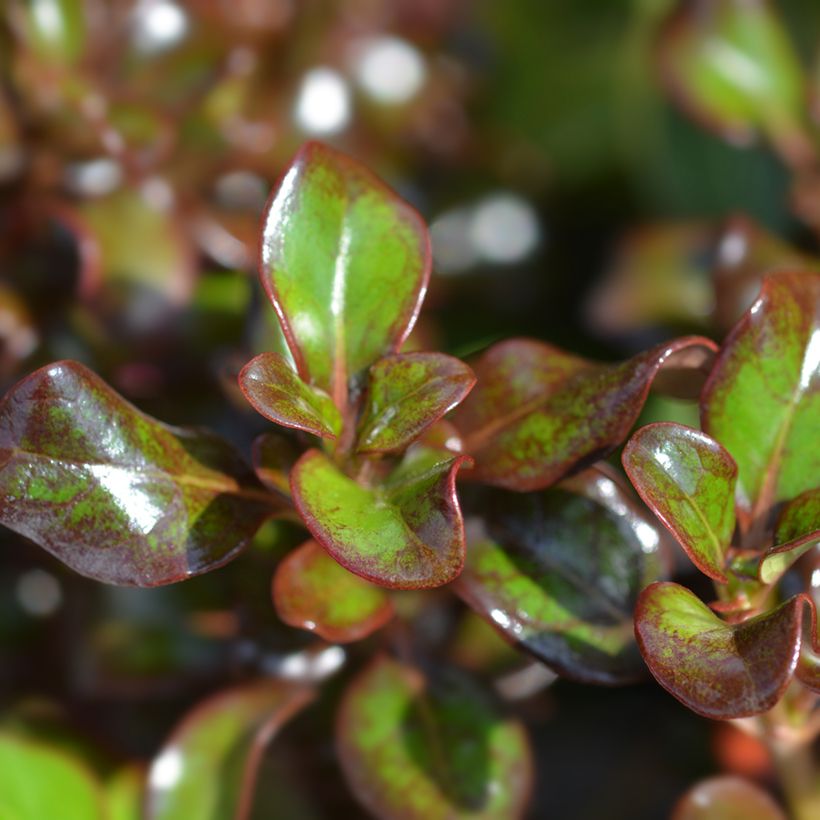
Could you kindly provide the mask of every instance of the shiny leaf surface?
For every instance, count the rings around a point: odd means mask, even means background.
[[[635,614],[635,631],[642,654],[651,672],[663,687],[690,709],[706,717],[726,719],[762,713],[771,708],[781,697],[793,674],[800,649],[804,597],[796,595],[774,610],[738,624],[725,623],[691,592],[678,584],[661,582],[649,586],[640,596]]]
[[[769,794],[758,786],[741,778],[733,776],[722,776],[707,779],[697,784],[684,795],[675,808],[671,820],[786,820],[786,815]]]
[[[290,553],[279,565],[273,579],[273,600],[280,618],[292,626],[313,631],[329,642],[340,643],[360,640],[385,624],[393,616],[393,606],[390,598],[384,590],[350,573],[328,555],[320,545],[311,540]]]
[[[701,415],[703,430],[722,443],[738,464],[738,497],[741,521],[750,514],[754,519],[778,501],[791,499],[820,484],[820,450],[817,446],[818,419],[820,415],[820,275],[790,273],[767,277],[758,299],[733,330],[722,348],[702,395]]]
[[[603,684],[623,683],[642,676],[643,666],[633,637],[632,612],[640,590],[660,575],[659,534],[652,518],[632,496],[606,475],[592,469],[549,490],[523,495],[494,490],[476,500],[477,516],[467,518],[469,540],[467,564],[456,589],[465,601],[506,636],[561,674],[582,681]]]
[[[623,363],[609,365],[592,363],[535,340],[515,339],[499,343],[488,350],[474,366],[479,383],[455,415],[454,422],[464,436],[465,451],[476,458],[476,467],[467,476],[482,482],[518,491],[536,490],[548,486],[570,472],[606,456],[624,440],[640,413],[651,385],[662,367],[696,371],[713,355],[714,343],[700,337],[686,337],[655,347]]]
[[[370,368],[367,400],[359,430],[357,452],[380,453],[395,452],[404,448],[447,412],[461,402],[475,383],[475,377],[469,367],[457,359],[440,353],[407,353],[382,358]]]
[[[420,216],[368,170],[349,157],[318,143],[308,143],[296,155],[269,204],[263,230],[261,275],[263,284],[276,309],[302,379],[329,392],[340,408],[345,402],[348,379],[354,377],[383,355],[396,351],[411,329],[425,292],[431,261],[428,232]]]
[[[782,25],[768,0],[697,0],[681,5],[666,27],[659,52],[661,59],[661,75],[673,97],[685,110],[706,125],[733,142],[747,142],[759,130],[776,136],[792,132],[805,106],[802,70]]]
[[[250,361],[240,372],[239,383],[244,395],[257,412],[278,424],[308,432],[321,437],[334,439],[341,430],[342,419],[339,412],[328,395],[323,391],[304,383],[282,357],[275,353],[263,353]]]
[[[761,581],[768,584],[773,583],[796,561],[820,541],[820,488],[807,491],[785,506],[780,515],[775,532],[776,546],[768,550],[760,564],[759,573]]]
[[[0,404],[0,522],[39,544],[79,573],[108,583],[149,586],[171,583],[217,568],[235,556],[265,519],[275,512],[275,501],[257,482],[252,472],[227,443],[210,434],[170,427],[141,413],[83,365],[66,361],[43,367],[14,386]]]
[[[532,765],[528,739],[519,722],[501,717],[486,696],[469,681],[453,674],[428,682],[419,670],[382,657],[370,665],[351,685],[342,703],[337,726],[338,757],[351,788],[358,799],[373,815],[401,820],[454,820],[459,817],[513,820],[523,814],[532,782]]]
[[[219,693],[200,704],[184,718],[171,735],[149,769],[145,820],[177,820],[184,817],[202,820],[244,820],[249,816],[258,766],[265,748],[279,728],[305,706],[314,697],[310,688],[269,680],[259,680]]]
[[[34,741],[3,733],[0,736],[0,819],[5,820],[40,820],[59,817],[63,820],[103,820],[106,816],[99,787],[90,771],[78,761],[64,753]]]
[[[722,583],[726,583],[725,562],[735,525],[734,493],[738,467],[720,443],[699,431],[675,423],[656,423],[642,428],[635,433],[624,450],[622,458],[627,474],[642,498],[679,542],[695,565],[710,577]]]
[[[380,585],[406,589],[436,587],[452,581],[461,571],[464,560],[464,530],[455,490],[455,476],[466,457],[453,457],[438,451],[423,449],[407,457],[382,486],[367,488],[347,477],[324,455],[316,450],[308,451],[295,466],[291,478],[293,501],[311,534],[341,565],[355,574]]]

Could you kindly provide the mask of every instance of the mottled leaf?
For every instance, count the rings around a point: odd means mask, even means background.
[[[659,51],[662,78],[676,102],[705,125],[735,143],[746,143],[760,130],[779,142],[789,139],[801,139],[797,124],[804,118],[805,94],[802,69],[780,21],[768,0],[695,0],[679,4],[678,12],[672,16],[664,30]]]
[[[384,590],[348,572],[317,543],[310,540],[289,554],[279,565],[273,579],[273,600],[279,615],[287,624],[315,632],[329,642],[340,643],[360,640],[384,625],[393,616],[393,606],[390,598]]]
[[[726,584],[725,564],[735,525],[734,495],[738,468],[727,451],[715,440],[697,430],[674,423],[656,423],[642,428],[635,433],[623,451],[622,460],[628,476],[642,498],[679,542],[695,565],[711,578]]]
[[[479,496],[469,509],[477,508],[476,517],[467,516],[468,554],[466,567],[455,588],[463,599],[508,638],[563,675],[586,682],[605,684],[623,683],[641,677],[644,669],[633,637],[632,614],[639,591],[660,575],[659,534],[649,513],[609,476],[592,469],[548,490],[523,495],[494,490]]]
[[[345,406],[348,381],[383,355],[396,351],[411,329],[424,295],[431,263],[428,232],[420,216],[360,163],[320,143],[308,143],[299,151],[281,181],[269,205],[263,229],[261,279],[277,311],[302,379],[331,393],[338,407]]]
[[[663,366],[697,370],[715,349],[714,343],[700,337],[687,337],[657,346],[621,364],[598,364],[570,355],[545,343],[517,338],[494,345],[476,363],[477,386],[456,413],[453,421],[464,436],[465,451],[476,458],[476,466],[467,477],[509,489],[523,491],[544,488],[572,471],[605,457],[625,439],[641,411],[652,382]]]
[[[214,569],[232,559],[276,508],[276,501],[258,483],[250,469],[224,440],[202,432],[169,427],[138,411],[83,365],[66,361],[43,367],[14,386],[0,404],[0,522],[39,544],[77,572],[107,583],[148,586],[171,583]]]
[[[291,478],[293,500],[310,533],[341,565],[355,574],[380,585],[407,589],[436,587],[452,581],[461,571],[464,560],[464,531],[455,490],[456,473],[467,457],[453,456],[435,450],[423,449],[409,455],[383,485],[368,488],[347,477],[327,457],[317,450],[309,450],[294,467]]]
[[[758,299],[737,325],[724,344],[703,391],[701,406],[702,427],[731,453],[738,466],[738,515],[742,523],[760,517],[773,503],[794,498],[806,490],[820,485],[820,448],[816,445],[820,415],[820,275],[808,273],[788,273],[767,277]]]
[[[651,672],[663,687],[690,709],[706,717],[728,719],[757,714],[767,711],[780,699],[794,672],[800,647],[802,611],[806,599],[801,595],[793,597],[774,610],[737,624],[725,623],[691,592],[677,583],[654,583],[644,590],[638,601],[635,614],[635,632],[642,654]]]
[[[439,353],[405,353],[382,358],[370,368],[367,399],[359,429],[357,451],[365,453],[387,453],[402,450],[442,416],[462,401],[475,383],[475,377],[470,368],[456,358]]]
[[[324,391],[303,382],[282,357],[275,353],[263,353],[246,364],[239,376],[239,383],[244,395],[257,412],[278,424],[308,432],[321,437],[333,439],[340,433],[342,422],[341,415],[330,398]]]
[[[532,783],[532,761],[527,736],[519,722],[501,717],[487,697],[469,680],[451,673],[428,682],[419,670],[381,656],[354,681],[342,701],[337,727],[338,758],[352,790],[361,803],[376,816],[404,820],[454,820],[461,818],[512,820],[523,815]]]
[[[815,488],[807,491],[785,506],[780,515],[775,532],[776,545],[767,551],[760,563],[759,572],[760,580],[767,584],[773,583],[796,561],[820,541],[820,489]]]
[[[683,796],[674,809],[671,820],[786,820],[785,813],[768,793],[755,784],[735,776],[723,776],[706,779],[698,783]]]
[[[0,819],[5,820],[43,820],[48,817],[63,820],[105,820],[106,816],[100,789],[91,772],[77,760],[64,753],[37,742],[2,732],[0,736]]]
[[[279,728],[312,699],[314,693],[308,687],[271,680],[261,680],[235,687],[211,697],[193,709],[174,730],[149,770],[145,820],[178,820],[183,817],[201,820],[244,820],[249,816],[258,767],[265,748]]]

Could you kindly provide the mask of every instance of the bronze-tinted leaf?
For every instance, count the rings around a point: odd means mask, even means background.
[[[820,487],[807,491],[785,506],[780,515],[775,532],[776,545],[768,550],[760,563],[759,570],[760,580],[767,584],[773,583],[796,561],[820,541]]]
[[[635,614],[635,632],[643,656],[652,674],[664,688],[693,711],[710,718],[729,719],[766,712],[780,699],[794,673],[801,643],[801,625],[804,607],[809,601],[803,594],[793,597],[774,610],[737,624],[725,623],[687,589],[677,584],[660,582],[647,587],[639,598]]]
[[[261,482],[267,487],[289,498],[290,494],[290,472],[301,454],[300,450],[293,441],[283,435],[276,433],[265,433],[255,439],[252,446],[252,462],[257,475]]]
[[[683,796],[676,806],[671,820],[786,820],[786,815],[769,794],[758,786],[741,778],[733,776],[721,776],[707,779],[696,784]]]
[[[715,344],[701,337],[687,337],[657,346],[621,364],[597,364],[568,354],[554,347],[531,339],[512,339],[491,347],[474,366],[479,383],[454,415],[454,423],[464,436],[465,451],[474,457],[477,463],[469,478],[513,490],[526,491],[546,487],[571,472],[605,457],[625,439],[643,407],[651,384],[663,366],[697,372],[715,351]]]
[[[820,448],[816,445],[820,415],[820,275],[812,273],[784,273],[767,277],[759,297],[726,340],[703,391],[701,406],[702,427],[731,453],[738,466],[738,516],[742,524],[761,517],[777,502],[791,499],[820,484]]]
[[[352,790],[361,803],[376,816],[402,820],[454,820],[459,817],[480,820],[515,820],[523,815],[532,782],[532,764],[528,738],[519,722],[501,717],[489,698],[469,680],[452,672],[427,681],[421,671],[380,656],[353,682],[342,701],[337,726],[338,758]]]
[[[340,643],[360,640],[384,625],[393,615],[392,600],[384,590],[347,571],[318,544],[310,540],[290,553],[278,566],[273,581],[273,600],[279,615],[287,624],[315,632],[327,641]]]
[[[592,469],[548,490],[523,495],[495,490],[482,493],[468,509],[467,528],[469,540],[467,565],[455,588],[467,603],[508,638],[563,675],[586,682],[612,685],[638,679],[644,670],[633,636],[632,614],[640,589],[660,576],[659,532],[653,518],[632,495],[603,472]]]
[[[87,368],[75,362],[58,362],[36,371],[13,387],[0,404],[0,522],[39,544],[77,572],[107,583],[149,586],[176,582],[221,566],[237,554],[279,503],[257,482],[251,470],[225,441],[209,434],[166,426],[138,411]]]
[[[737,468],[731,457],[718,442],[701,432],[675,423],[656,423],[642,428],[635,433],[623,451],[623,463],[631,481],[643,499],[675,537],[698,568],[715,580],[726,584],[725,563],[735,524],[734,496]]]
[[[475,376],[467,365],[455,358],[444,354],[415,352],[384,357],[370,367],[367,399],[359,429],[357,451],[365,453],[387,453],[401,450],[422,434],[426,429],[463,400],[475,382]]]
[[[355,574],[383,586],[408,589],[436,587],[454,580],[461,571],[464,560],[464,530],[455,490],[455,474],[467,458],[429,449],[420,449],[409,454],[384,484],[369,488],[358,483],[341,472],[329,458],[317,450],[309,450],[297,463],[291,475],[292,496],[297,509],[314,538],[343,566]]]
[[[250,814],[257,771],[264,749],[281,726],[305,706],[314,696],[309,687],[271,680],[260,680],[230,689],[211,697],[194,708],[174,730],[153,762],[149,773],[145,815],[146,820],[179,820],[184,817],[202,820],[245,820]]]

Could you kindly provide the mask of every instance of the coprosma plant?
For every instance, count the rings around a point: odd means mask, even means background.
[[[274,605],[283,620],[333,643],[357,641],[381,630],[383,648],[353,678],[338,707],[337,756],[351,789],[367,810],[387,818],[514,818],[525,812],[533,771],[527,733],[464,671],[431,662],[408,630],[382,628],[397,617],[393,591],[447,586],[515,645],[563,676],[590,683],[621,684],[640,678],[645,664],[671,693],[699,713],[720,719],[762,714],[768,726],[789,727],[789,743],[807,743],[817,724],[810,710],[820,678],[811,642],[812,599],[800,592],[780,602],[796,574],[789,569],[818,540],[820,317],[820,277],[793,272],[773,277],[722,349],[703,337],[678,338],[617,364],[596,364],[532,339],[514,339],[491,346],[471,367],[441,352],[401,352],[424,298],[431,265],[429,235],[420,216],[355,160],[312,142],[299,151],[268,203],[261,242],[261,282],[281,323],[283,346],[249,361],[238,379],[248,401],[267,419],[294,432],[265,434],[253,445],[253,469],[225,442],[205,432],[170,427],[138,411],[80,363],[64,361],[39,369],[11,389],[0,407],[0,519],[78,572],[106,583],[147,586],[175,583],[235,559],[263,522],[274,516],[301,522],[310,538],[280,562],[272,582]],[[185,717],[153,762],[143,801],[149,819],[247,817],[261,751],[276,729],[315,697],[313,686],[274,677],[249,681],[211,698]],[[697,564],[719,587],[711,609],[682,587],[663,581],[671,569],[665,534],[614,467],[603,461],[628,438],[652,386],[694,398],[711,367],[702,397],[704,433],[666,423],[641,429],[623,451],[626,468],[639,493]],[[65,796],[44,779],[8,781],[9,768],[0,764],[4,799],[52,817]],[[0,756],[19,761],[42,752],[4,736]],[[758,794],[742,786],[737,801],[759,801]]]

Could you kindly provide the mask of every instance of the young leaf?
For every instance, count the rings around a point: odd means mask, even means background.
[[[508,638],[563,675],[586,682],[612,685],[635,680],[643,675],[643,665],[634,642],[631,615],[640,590],[660,575],[659,534],[651,517],[636,501],[607,475],[591,469],[549,490],[523,495],[494,490],[476,500],[481,518],[468,517],[469,548],[466,567],[455,589],[470,606]]]
[[[262,283],[278,314],[302,379],[330,393],[339,408],[345,405],[348,381],[383,355],[396,351],[411,330],[423,298],[431,266],[429,238],[424,222],[416,212],[358,162],[320,143],[308,143],[298,152],[271,199],[263,227],[261,273]]]
[[[786,815],[769,794],[753,783],[734,776],[721,776],[707,779],[698,783],[683,796],[675,808],[671,820],[786,820]]]
[[[363,453],[388,453],[402,450],[442,416],[462,401],[475,383],[475,377],[470,368],[456,358],[439,353],[405,353],[382,358],[370,368],[367,400],[359,430],[357,451]]]
[[[273,579],[273,598],[276,609],[281,619],[292,626],[314,631],[329,642],[343,643],[360,640],[384,625],[393,615],[392,601],[385,591],[350,573],[331,557],[312,539],[290,553],[279,565]]]
[[[351,684],[341,705],[337,733],[338,757],[353,793],[373,815],[401,820],[425,820],[466,817],[487,820],[513,820],[523,815],[532,783],[532,762],[527,736],[518,721],[501,718],[485,696],[461,676],[449,675],[442,681],[428,682],[419,670],[380,656]]]
[[[809,273],[787,273],[767,277],[759,297],[728,337],[704,388],[701,404],[702,427],[731,453],[738,466],[738,499],[742,521],[762,515],[776,502],[793,498],[820,484],[820,450],[817,446],[817,420],[820,416],[820,275]]]
[[[734,498],[737,467],[729,454],[717,441],[698,431],[675,423],[655,423],[642,428],[635,433],[623,451],[622,460],[628,476],[642,498],[679,542],[695,565],[712,579],[726,584],[725,562],[735,525]]]
[[[767,551],[760,564],[759,577],[763,583],[772,584],[794,563],[820,541],[820,489],[815,488],[807,491],[784,507],[777,524],[775,534],[776,545]]]
[[[0,816],[5,820],[42,820],[46,818],[59,818],[63,820],[104,820],[107,816],[102,801],[101,791],[91,772],[81,763],[67,754],[31,740],[3,733],[0,736]]]
[[[334,439],[341,431],[342,421],[339,411],[325,392],[303,382],[279,353],[262,353],[246,364],[239,375],[239,383],[244,395],[257,412],[278,424],[305,431],[324,438]]]
[[[149,770],[145,820],[177,820],[181,818],[196,818],[200,820],[245,820],[250,814],[257,771],[263,751],[279,728],[314,698],[311,688],[272,680],[262,680],[241,685],[213,696],[196,706],[174,730]]]
[[[641,410],[653,380],[663,366],[677,365],[682,357],[694,369],[716,349],[715,344],[701,337],[685,337],[656,347],[621,364],[603,365],[583,360],[536,340],[516,339],[502,342],[489,349],[476,364],[477,386],[456,413],[454,422],[465,438],[465,450],[476,458],[476,466],[467,477],[511,490],[526,491],[544,488],[572,471],[605,457],[625,439]]]
[[[690,591],[676,583],[660,582],[647,587],[639,598],[635,614],[635,632],[643,656],[652,674],[663,687],[690,709],[706,717],[717,719],[729,719],[762,713],[771,708],[782,696],[795,670],[801,642],[801,622],[805,598],[801,595],[793,597],[774,610],[737,624],[726,623],[718,617]]]
[[[805,94],[802,69],[779,19],[767,0],[695,0],[681,5],[679,12],[670,19],[660,44],[661,76],[677,102],[705,125],[734,142],[748,142],[759,129],[775,137],[791,133],[803,117]]]
[[[436,587],[452,581],[461,571],[464,560],[464,531],[455,490],[456,473],[465,460],[465,456],[451,457],[441,452],[425,449],[409,456],[392,474],[384,486],[369,489],[348,478],[321,452],[311,449],[296,463],[291,476],[292,496],[297,509],[314,538],[344,567],[357,575],[382,586],[409,589]]]
[[[169,427],[141,413],[83,365],[65,360],[42,368],[15,385],[0,403],[0,522],[32,540],[79,573],[107,583],[150,586],[176,582],[228,563],[242,548],[265,519],[275,512],[277,501],[258,484],[252,472],[227,443],[210,434]]]

